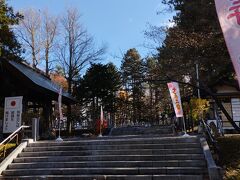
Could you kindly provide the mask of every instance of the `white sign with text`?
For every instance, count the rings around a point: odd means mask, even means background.
[[[18,129],[21,125],[22,106],[22,101],[23,97],[22,96],[18,96],[16,97],[6,97],[5,99],[4,114],[3,129],[3,133],[11,133]]]

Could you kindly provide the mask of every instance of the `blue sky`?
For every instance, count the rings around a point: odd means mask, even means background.
[[[128,49],[133,48],[137,49],[142,57],[148,56],[150,50],[143,47],[143,45],[146,40],[143,33],[147,27],[147,23],[154,25],[167,25],[173,14],[167,13],[160,15],[156,14],[157,10],[164,9],[164,7],[161,3],[161,0],[7,0],[8,4],[12,6],[16,11],[28,8],[33,8],[41,10],[44,9],[48,9],[52,14],[61,15],[69,7],[76,7],[82,15],[81,21],[91,35],[95,38],[96,44],[101,45],[102,43],[107,44],[108,48],[105,58],[105,62],[111,61],[119,67],[121,63],[121,59],[119,59]]]

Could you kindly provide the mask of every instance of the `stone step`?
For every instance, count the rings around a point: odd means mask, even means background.
[[[97,137],[97,139],[108,139],[106,140],[115,139],[124,139],[129,140],[135,138],[149,138],[151,137],[147,134],[142,134],[144,135],[123,135],[113,136],[109,135],[107,136]],[[153,134],[152,133],[151,138],[163,138],[176,137],[172,132],[169,134]],[[71,138],[65,139],[63,140],[68,141],[80,140],[79,138],[75,137]],[[81,140],[87,139],[86,137],[82,138],[84,137],[81,137]]]
[[[110,131],[110,135],[112,136],[127,135],[136,135],[153,134],[166,134],[173,133],[173,129],[172,126],[167,126],[163,127],[147,127],[149,128],[143,127],[128,127],[114,128]]]
[[[118,168],[127,167],[206,167],[206,163],[205,160],[180,160],[182,161],[174,160],[170,160],[166,161],[84,161],[86,162],[81,161],[77,162],[78,161],[72,162],[60,162],[56,163],[48,162],[38,162],[32,163],[34,162],[26,163],[13,163],[9,165],[9,169],[22,169],[33,168],[31,169],[38,168],[69,168],[96,167],[120,167]]]
[[[121,130],[112,130],[112,132],[110,132],[111,137],[112,136],[127,135],[139,135],[154,134],[173,134],[173,130],[171,129],[167,129],[151,130],[147,131],[143,129],[134,129],[136,130],[128,131],[127,129],[123,130],[123,129]]]
[[[167,137],[165,138],[134,138],[126,140],[127,139],[102,139],[90,140],[70,141],[65,141],[61,143],[60,143],[53,141],[41,141],[37,143],[33,143],[29,144],[29,147],[34,147],[53,146],[76,146],[95,145],[93,146],[100,145],[117,145],[122,144],[120,145],[131,144],[162,144],[175,143],[173,144],[182,143],[199,143],[199,139],[196,137],[185,138],[181,137]]]
[[[202,175],[42,175],[40,176],[12,176],[6,177],[8,176],[2,177],[0,177],[1,180],[9,179],[14,180],[12,179],[25,180],[39,180],[43,179],[54,180],[205,180],[204,176]]]
[[[100,150],[86,151],[88,150],[82,151],[49,151],[29,152],[24,152],[20,154],[19,153],[19,157],[31,157],[50,156],[81,156],[100,155],[153,155],[176,154],[185,154],[189,153],[194,154],[200,154],[202,153],[202,149],[198,148],[187,148],[183,149],[143,149],[119,150]]]
[[[91,174],[91,175],[95,174],[102,175],[142,175],[163,174],[168,174],[172,175],[176,174],[191,175],[197,175],[206,174],[206,168],[198,167],[152,167],[146,168],[148,167],[120,168],[101,168],[97,167],[99,168],[50,168],[28,169],[10,169],[3,171],[3,175],[10,176],[17,176],[38,175],[87,175]]]
[[[57,146],[50,146],[32,147],[28,147],[24,149],[24,152],[50,151],[55,151],[60,150],[64,151],[67,150],[71,151],[78,150],[112,150],[135,149],[172,149],[191,148],[201,148],[199,143],[181,143],[177,144],[173,143],[170,143],[166,144],[131,144],[107,145],[102,145],[82,146],[79,145],[77,147],[76,145],[68,146],[61,144],[60,144]]]
[[[34,162],[53,162],[72,161],[152,161],[171,160],[200,160],[204,159],[204,155],[202,154],[168,154],[166,155],[140,155],[142,156],[136,155],[117,155],[119,156],[111,155],[91,156],[53,156],[33,157],[19,157],[15,159],[14,160],[15,163]]]

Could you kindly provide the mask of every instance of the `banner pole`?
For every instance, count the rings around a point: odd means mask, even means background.
[[[62,87],[60,87],[59,92],[58,100],[59,112],[59,123],[58,121],[59,129],[59,135],[57,139],[55,140],[58,142],[63,142],[63,140],[60,136],[61,126],[60,128],[61,124],[61,120],[63,119],[62,108],[61,110],[62,102]]]
[[[100,127],[99,136],[97,137],[102,137],[102,133],[101,130],[102,132],[101,128],[102,130],[101,125],[102,125],[100,120]]]
[[[184,131],[183,137],[184,135],[185,137],[190,135],[187,134],[186,128],[184,115],[182,118],[183,121]]]
[[[99,136],[97,137],[102,137],[102,130],[103,116],[103,110],[101,105],[100,118],[100,125],[99,129],[100,133],[99,131]]]

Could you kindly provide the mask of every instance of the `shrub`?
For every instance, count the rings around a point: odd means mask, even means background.
[[[223,179],[230,180],[239,180],[240,178],[240,135],[234,135],[230,136],[222,137],[218,138],[218,142],[220,150],[220,162],[221,166],[223,166],[225,170],[225,178]]]

